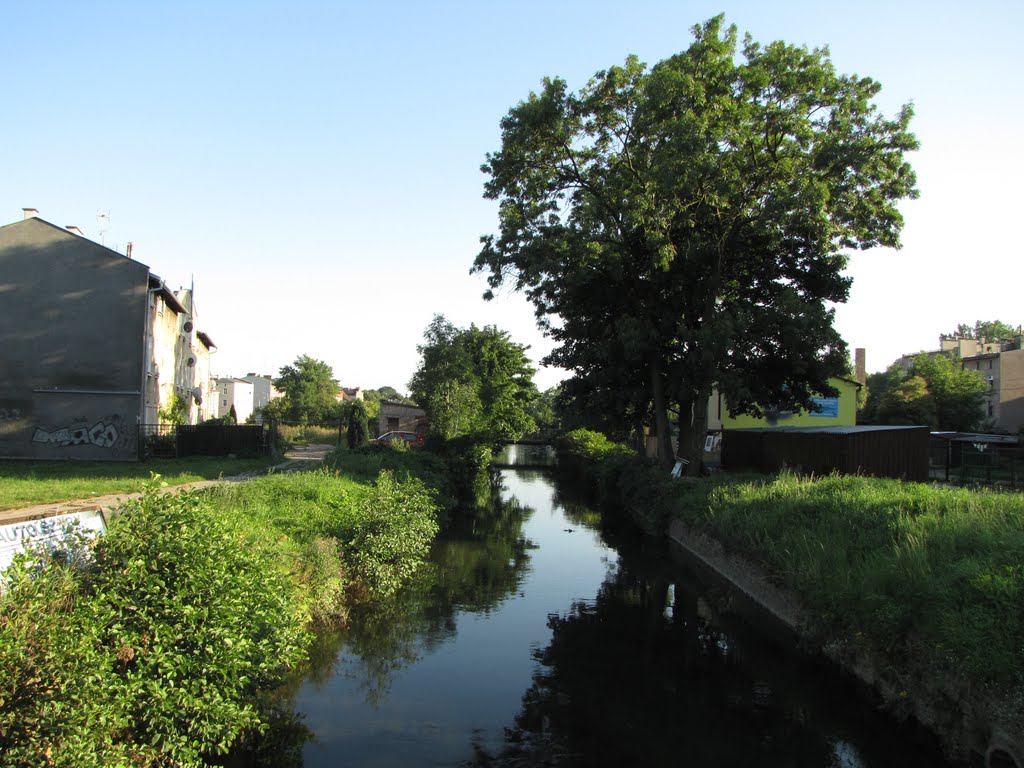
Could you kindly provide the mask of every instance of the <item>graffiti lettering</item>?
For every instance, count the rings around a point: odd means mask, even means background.
[[[118,431],[114,425],[98,422],[91,427],[65,428],[50,432],[37,427],[31,441],[39,443],[46,443],[63,446],[93,445],[105,448],[112,448],[118,440],[119,435]]]
[[[81,547],[85,539],[92,538],[105,532],[105,521],[100,511],[86,511],[38,520],[0,526],[0,573],[6,570],[17,553],[24,551],[28,545],[39,544],[53,551],[60,549],[74,556],[76,561],[88,556],[88,550]]]
[[[21,418],[21,408],[0,408],[0,421],[13,421]]]

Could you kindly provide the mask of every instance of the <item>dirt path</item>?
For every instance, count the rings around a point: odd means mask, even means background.
[[[54,502],[14,509],[0,511],[0,525],[39,519],[76,512],[110,510],[127,500],[140,497],[142,492],[114,494],[83,499]],[[270,472],[291,472],[311,469],[322,463],[326,456],[334,447],[329,445],[311,445],[307,446],[297,446],[285,452],[285,461],[265,470],[258,470],[214,480],[205,480],[162,488],[161,493],[171,493],[186,489],[200,489],[223,483],[242,482]]]

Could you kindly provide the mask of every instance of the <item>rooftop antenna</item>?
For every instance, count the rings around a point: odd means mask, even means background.
[[[101,240],[101,245],[105,244],[104,239],[105,231],[109,228],[110,220],[110,211],[109,209],[105,211],[101,210],[97,212],[96,216],[98,228]]]

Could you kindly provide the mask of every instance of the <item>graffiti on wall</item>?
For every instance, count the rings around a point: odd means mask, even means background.
[[[14,408],[0,407],[0,421],[13,421],[21,418],[21,408]]]
[[[8,567],[17,553],[24,551],[28,545],[43,545],[52,550],[62,549],[70,554],[85,554],[86,550],[80,553],[70,551],[69,548],[76,549],[76,543],[81,544],[81,538],[92,538],[105,532],[106,528],[102,513],[98,511],[86,511],[67,514],[44,519],[4,525],[0,525],[0,573]]]
[[[33,442],[50,444],[65,447],[69,446],[92,445],[104,448],[113,448],[118,442],[120,434],[113,420],[109,419],[105,422],[101,420],[91,426],[71,427],[60,428],[51,432],[37,427],[32,438]]]

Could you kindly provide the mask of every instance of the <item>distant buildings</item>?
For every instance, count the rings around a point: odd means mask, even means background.
[[[241,424],[257,413],[272,400],[283,395],[273,385],[271,376],[258,374],[251,372],[242,377],[217,377],[213,379],[213,387],[216,392],[216,412],[212,414],[211,418],[228,416],[233,406],[237,423]]]
[[[985,394],[982,416],[990,421],[992,430],[1014,434],[1024,428],[1024,335],[1018,332],[1015,336],[1004,339],[940,337],[940,349],[916,354],[938,355],[943,354],[959,360],[963,369],[977,371],[988,385],[988,390]],[[908,354],[901,357],[897,364],[908,370],[915,355]]]

